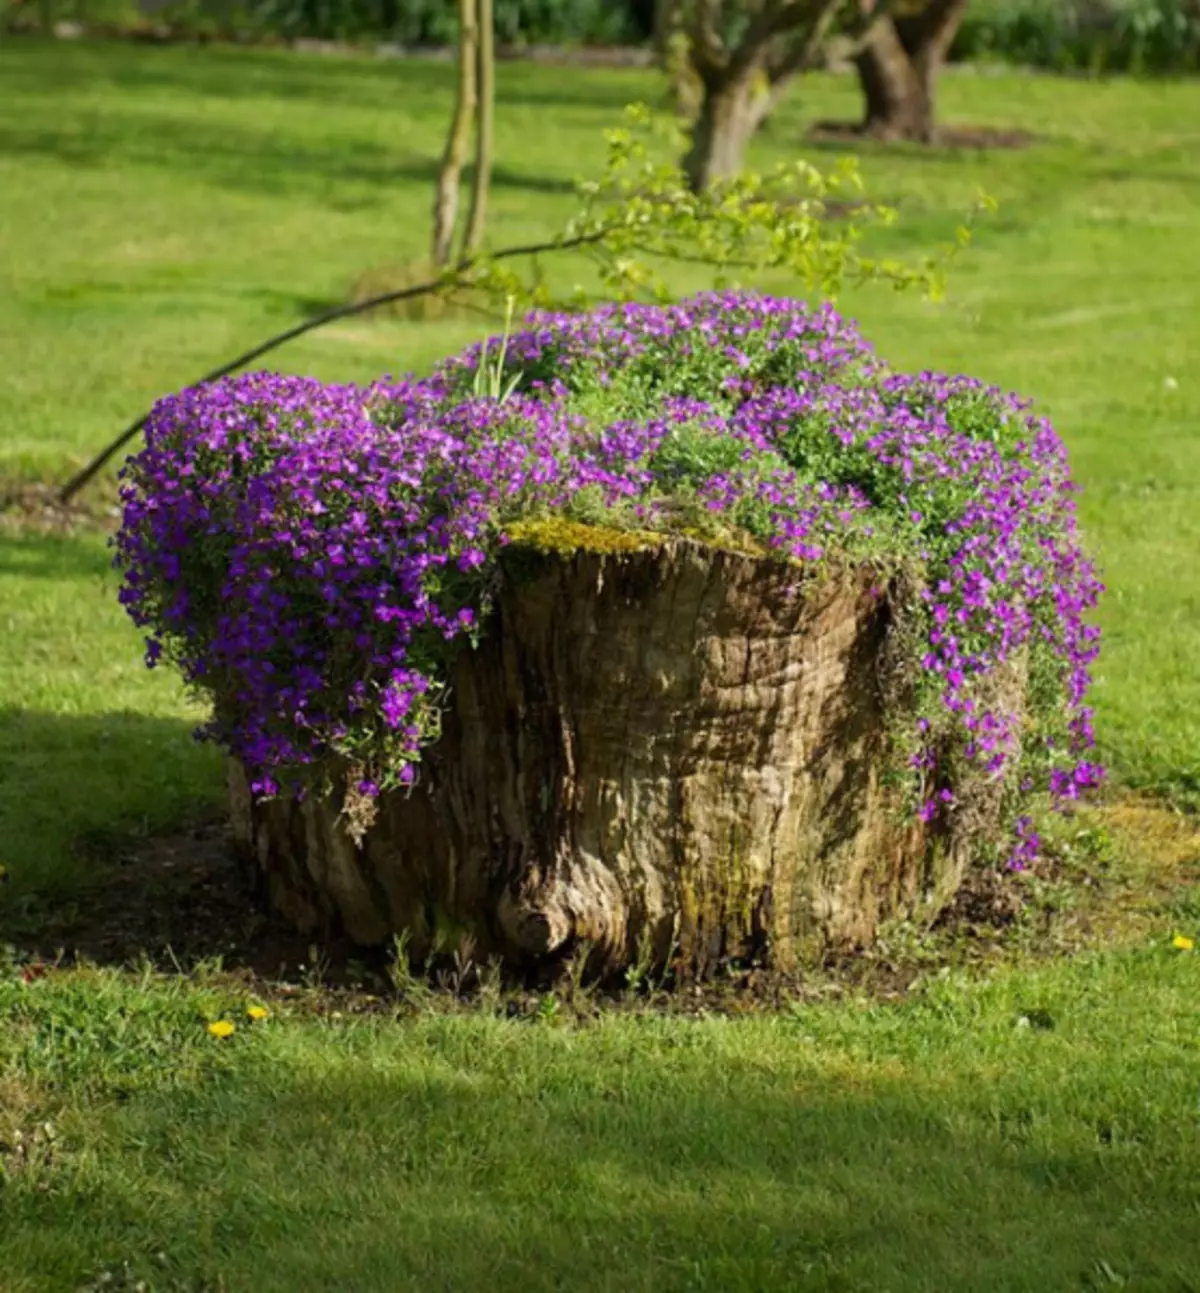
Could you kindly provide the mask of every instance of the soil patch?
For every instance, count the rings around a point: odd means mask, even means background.
[[[160,971],[189,971],[202,962],[220,961],[223,969],[249,972],[254,979],[300,982],[315,969],[334,982],[358,982],[366,972],[363,952],[331,932],[317,941],[299,934],[266,910],[236,855],[225,822],[204,822],[181,834],[135,841],[115,850],[99,884],[66,909],[42,914],[28,921],[29,936],[19,940],[30,959],[43,963],[127,966],[147,959]]]
[[[1027,148],[1036,142],[1038,137],[1030,132],[1020,129],[979,126],[948,126],[939,127],[933,143],[927,147],[940,150],[1014,150]],[[827,120],[818,122],[808,131],[808,138],[818,142],[858,145],[875,142],[882,146],[892,141],[876,140],[856,122]],[[914,148],[927,146],[911,144]]]
[[[107,478],[96,481],[65,504],[60,499],[61,485],[44,482],[0,480],[0,533],[28,533],[46,535],[68,535],[82,532],[113,531],[120,519],[116,481]]]
[[[865,996],[882,1001],[899,1000],[950,969],[984,968],[1015,957],[1054,955],[1160,933],[1182,898],[1190,910],[1200,885],[1200,830],[1196,822],[1148,802],[1127,802],[1100,809],[1031,873],[975,870],[951,907],[930,927],[886,926],[873,948],[791,976],[758,964],[725,963],[701,983],[637,978],[600,989],[581,988],[569,962],[552,981],[519,981],[461,955],[439,957],[396,976],[392,948],[363,950],[331,930],[318,939],[300,935],[265,910],[251,878],[238,860],[225,822],[209,821],[168,837],[134,840],[109,851],[101,883],[67,909],[27,911],[16,927],[0,925],[0,943],[16,944],[17,961],[31,977],[79,962],[122,967],[147,962],[164,973],[185,973],[214,961],[264,999],[282,998],[316,1011],[391,1012],[416,1005],[462,1010],[490,995],[511,1017],[542,1017],[549,1001],[585,1019],[603,1009],[653,1009],[670,1013],[741,1015],[813,1001]]]

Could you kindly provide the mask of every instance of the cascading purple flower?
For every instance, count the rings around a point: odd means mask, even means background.
[[[906,748],[916,810],[926,820],[953,809],[956,766],[1005,781],[1013,803],[1014,865],[1026,865],[1039,845],[1022,802],[1041,790],[1066,803],[1100,782],[1087,689],[1099,635],[1087,618],[1102,588],[1078,540],[1073,485],[1062,440],[1020,400],[967,378],[892,373],[832,307],[739,293],[707,293],[670,306],[610,305],[583,316],[535,314],[506,347],[505,366],[517,389],[503,402],[475,394],[482,344],[444,362],[429,379],[383,380],[365,388],[262,373],[230,378],[160,400],[147,424],[145,446],[122,471],[123,524],[115,542],[123,605],[147,634],[147,664],[167,658],[215,701],[207,731],[247,765],[257,794],[301,783],[336,754],[356,768],[361,795],[411,781],[423,747],[436,737],[440,683],[452,652],[481,629],[494,562],[513,522],[532,515],[597,513],[614,523],[669,529],[683,510],[744,533],[802,564],[845,553],[859,560],[901,556],[920,572],[918,687]],[[985,683],[995,671],[1020,658],[1031,683],[1021,712],[999,709]]]

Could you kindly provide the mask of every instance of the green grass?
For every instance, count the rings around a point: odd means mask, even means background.
[[[204,1033],[204,1013],[234,1005],[228,983],[72,973],[26,986],[0,973],[0,1137],[24,1127],[28,1154],[0,1153],[0,1290],[74,1289],[86,1270],[168,1254],[155,1287],[185,1289],[224,1277],[229,1289],[1097,1289],[1196,1290],[1199,1286],[1197,957],[1166,950],[1171,920],[1200,935],[1194,894],[1153,927],[1155,944],[950,986],[902,1007],[824,1008],[739,1022],[619,1017],[586,1028],[473,1017],[356,1021],[287,1010],[221,1044]],[[58,480],[155,398],[317,307],[341,299],[360,272],[424,255],[433,171],[451,96],[451,68],[269,53],[18,41],[1,51],[0,143],[0,476]],[[917,253],[947,235],[982,186],[1002,205],[953,274],[944,306],[868,290],[845,301],[883,353],[901,365],[964,370],[1032,394],[1065,436],[1084,489],[1083,520],[1109,580],[1097,696],[1103,755],[1123,782],[1194,799],[1200,791],[1200,565],[1200,379],[1200,85],[946,76],[942,107],[947,120],[1034,129],[1046,137],[1023,153],[864,152],[869,191],[902,207],[892,247]],[[1,912],[36,913],[35,899],[78,900],[129,831],[155,832],[220,802],[219,759],[189,738],[196,712],[170,677],[145,673],[98,535],[47,536],[0,528],[0,861],[10,875]],[[570,179],[601,164],[603,131],[627,101],[657,93],[646,73],[501,66],[493,244],[522,241],[554,229],[574,210]],[[277,366],[339,380],[417,369],[478,334],[480,324],[358,320],[315,333],[271,357]],[[752,150],[756,164],[797,155],[806,122],[857,113],[851,81],[816,77],[803,83]],[[1057,1021],[1051,1031],[1014,1026],[1034,1007]],[[45,1115],[59,1124],[56,1142],[29,1140]],[[820,163],[836,151],[802,145]]]
[[[22,106],[0,124],[0,475],[60,478],[153,400],[315,307],[341,299],[359,272],[425,254],[431,182],[453,81],[450,68],[233,50],[150,49],[20,41],[0,50],[0,94]],[[1200,387],[1188,358],[1200,341],[1200,279],[1193,270],[1200,236],[1200,85],[947,75],[942,103],[945,118],[1044,131],[1045,142],[1019,153],[866,151],[862,165],[872,194],[899,202],[905,218],[892,243],[919,252],[946,235],[982,186],[1003,204],[954,273],[945,306],[871,289],[846,301],[883,352],[900,364],[964,370],[1032,394],[1065,436],[1084,487],[1083,520],[1112,588],[1101,613],[1106,639],[1096,689],[1103,757],[1124,781],[1188,798],[1200,794],[1200,677],[1192,650],[1200,624],[1200,439]],[[167,686],[140,690],[132,636],[120,626],[96,543],[89,538],[46,544],[53,558],[5,545],[0,665],[7,716],[0,720],[0,837],[17,884],[75,882],[67,843],[84,826],[161,816],[163,805],[214,794],[215,761],[188,749],[183,706]],[[498,247],[552,231],[574,211],[571,179],[602,164],[602,132],[626,102],[658,93],[649,73],[502,66],[492,238]],[[340,380],[422,368],[478,333],[479,321],[411,324],[356,319],[311,335],[270,357],[277,366]],[[812,78],[800,86],[751,154],[762,165],[796,154],[807,120],[855,113],[855,88],[848,78]],[[31,822],[26,805],[58,799],[59,751],[91,739],[73,720],[87,715],[107,725],[115,755],[103,768],[81,756],[68,809]],[[145,779],[140,715],[150,708],[172,757]],[[65,576],[44,581],[30,569],[50,559]],[[73,615],[95,626],[86,635],[68,631]],[[832,162],[834,150],[808,146],[817,162]],[[178,770],[164,799],[165,765]]]
[[[610,1015],[587,1027],[503,1020],[483,1013],[413,1019],[311,1018],[294,1008],[252,1025],[232,991],[81,975],[0,990],[14,1023],[0,1040],[0,1072],[69,1084],[76,1101],[58,1124],[54,1159],[32,1163],[0,1196],[5,1222],[5,1293],[74,1288],[81,1272],[166,1253],[178,1289],[223,1276],[230,1290],[819,1290],[1075,1290],[1120,1287],[1178,1293],[1196,1289],[1200,1242],[1196,1109],[1200,1056],[1195,1029],[1200,960],[1162,948],[1093,957],[985,985],[947,984],[902,1010],[846,1005],[734,1021]],[[223,1012],[242,1024],[225,1043],[207,1037],[203,1021]]]

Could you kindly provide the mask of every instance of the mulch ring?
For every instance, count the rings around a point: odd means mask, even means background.
[[[1033,133],[1021,129],[978,126],[950,126],[938,127],[931,148],[942,150],[1017,150],[1027,148],[1039,140]],[[809,139],[819,142],[853,145],[877,143],[882,145],[890,141],[876,140],[863,131],[860,122],[825,120],[814,124],[806,134]],[[913,143],[912,147],[926,147]]]
[[[0,942],[15,943],[27,976],[78,963],[125,967],[148,962],[164,973],[185,973],[203,965],[234,977],[264,999],[285,998],[315,1011],[388,1012],[404,1006],[392,982],[392,948],[362,949],[333,933],[301,935],[265,908],[234,848],[226,824],[210,820],[168,837],[134,840],[105,847],[99,884],[70,907],[28,913],[19,930],[0,930]],[[884,941],[867,952],[830,958],[823,967],[790,976],[757,964],[723,963],[701,982],[647,982],[633,992],[623,983],[580,992],[568,968],[542,980],[499,978],[485,965],[443,957],[408,978],[408,1002],[454,1010],[477,1004],[485,990],[499,992],[504,1010],[510,1017],[531,1018],[543,1014],[548,993],[557,996],[571,1012],[584,1018],[612,1009],[654,1010],[667,1013],[740,1015],[807,1002],[861,995],[884,1001],[901,999],[947,964],[945,939],[955,945],[954,961],[991,960],[1002,949],[1005,932],[1019,920],[1023,896],[1010,875],[979,873],[938,923],[939,940],[911,945]]]

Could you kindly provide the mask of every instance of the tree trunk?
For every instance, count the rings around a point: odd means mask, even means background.
[[[672,35],[682,27],[682,8],[680,0],[656,0],[654,8],[654,21],[652,41],[656,56],[660,63],[664,62]]]
[[[903,140],[926,143],[935,142],[936,128],[934,109],[936,78],[966,10],[967,0],[932,0],[921,12],[897,17],[887,15],[874,22],[862,50],[855,60],[865,100],[863,132],[887,141]]]
[[[437,267],[449,263],[457,215],[459,184],[476,110],[477,47],[478,41],[477,0],[459,0],[460,20],[460,36],[458,56],[459,82],[454,114],[435,187],[432,259]]]
[[[769,100],[761,91],[760,78],[753,69],[733,80],[726,80],[718,76],[704,78],[699,109],[692,131],[690,148],[681,164],[692,192],[700,193],[715,181],[732,177],[742,170],[746,146],[763,118]]]
[[[417,787],[383,795],[376,819],[356,846],[339,819],[337,799],[251,801],[240,768],[232,767],[231,798],[237,839],[259,868],[272,902],[306,932],[339,927],[360,943],[376,944],[406,930],[418,958],[437,948],[543,967],[586,947],[590,974],[612,974],[640,961],[703,971],[721,957],[759,954],[783,969],[870,941],[880,918],[937,911],[959,887],[969,851],[996,823],[999,793],[990,782],[959,789],[955,814],[927,825],[904,817],[888,778],[893,616],[906,604],[905,590],[869,569],[857,568],[800,586],[794,565],[680,541],[639,543],[632,535],[611,534],[608,549],[511,545],[505,554],[496,602],[480,646],[458,657],[440,741],[425,753]]]
[[[493,0],[479,0],[479,33],[477,67],[478,111],[475,164],[468,221],[459,259],[466,259],[479,249],[485,229],[492,163],[495,81]]]

